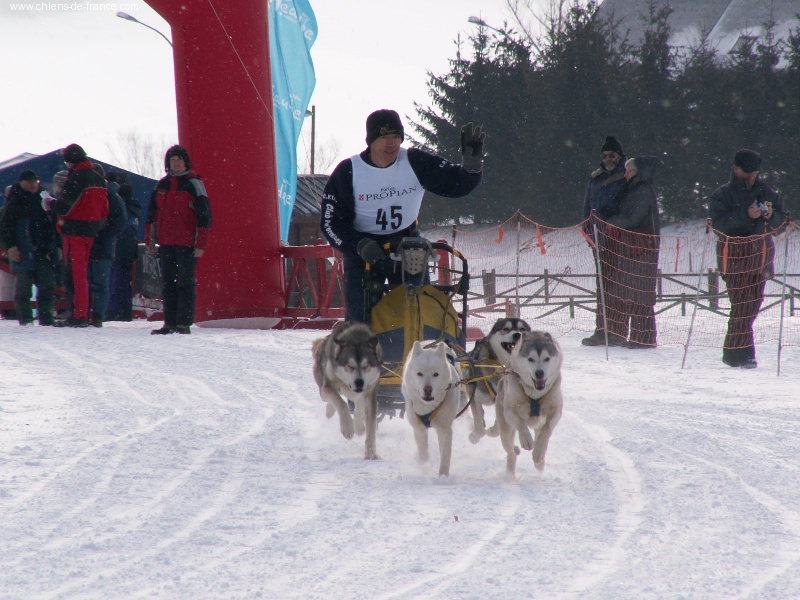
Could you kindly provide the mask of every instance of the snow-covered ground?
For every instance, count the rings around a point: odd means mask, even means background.
[[[504,480],[504,454],[496,437],[470,445],[468,415],[458,420],[450,479],[437,478],[438,450],[433,434],[431,462],[418,465],[411,428],[404,419],[383,420],[378,429],[379,461],[363,461],[363,439],[345,440],[326,416],[312,379],[310,345],[320,331],[253,331],[195,328],[192,336],[149,336],[150,323],[109,323],[102,329],[21,328],[14,321],[0,321],[0,597],[4,600],[162,598],[174,599],[403,598],[466,599],[520,598],[629,599],[800,599],[800,347],[784,348],[780,377],[774,347],[758,347],[759,369],[748,372],[724,367],[718,349],[690,348],[685,369],[681,346],[636,351],[581,347],[579,331],[563,336],[565,413],[552,438],[545,473],[537,474],[528,455],[520,458],[517,481]]]

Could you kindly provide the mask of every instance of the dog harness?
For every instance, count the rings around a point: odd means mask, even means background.
[[[533,398],[529,397],[530,403],[530,416],[540,416],[540,403],[539,405],[540,399],[538,398]]]

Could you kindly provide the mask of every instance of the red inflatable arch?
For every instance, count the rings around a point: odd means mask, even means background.
[[[178,122],[179,143],[189,150],[195,168],[205,181],[213,213],[211,240],[206,253],[198,264],[198,288],[196,322],[211,326],[271,327],[278,323],[284,312],[284,277],[280,252],[280,232],[276,178],[273,109],[270,70],[267,0],[180,0],[149,0],[148,4],[170,24],[172,33]]]

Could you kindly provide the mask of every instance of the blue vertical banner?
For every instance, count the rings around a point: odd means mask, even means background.
[[[269,0],[269,33],[274,111],[274,118],[281,239],[287,243],[291,216],[295,201],[297,185],[297,146],[305,116],[316,81],[310,50],[317,36],[317,22],[308,0]]]

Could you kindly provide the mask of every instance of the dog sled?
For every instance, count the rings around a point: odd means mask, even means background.
[[[390,252],[390,257],[397,263],[396,267],[403,272],[402,284],[392,286],[384,283],[384,295],[372,310],[371,319],[372,330],[377,335],[383,350],[383,371],[378,392],[379,418],[404,416],[405,404],[401,389],[404,362],[415,341],[445,342],[455,350],[458,357],[465,356],[468,304],[469,276],[467,260],[455,249],[443,242],[431,242],[422,238],[415,237],[402,239]]]

